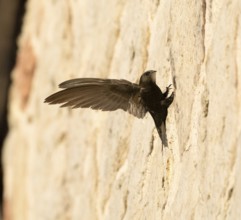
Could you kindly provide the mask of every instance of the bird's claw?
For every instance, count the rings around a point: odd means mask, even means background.
[[[171,84],[167,86],[166,89],[168,91],[171,89],[173,88],[171,88],[172,84]]]
[[[166,88],[166,92],[164,93],[164,97],[167,97],[169,93],[170,89],[173,89],[171,88],[172,84],[168,85]]]

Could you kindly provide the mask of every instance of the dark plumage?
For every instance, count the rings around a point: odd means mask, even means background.
[[[150,70],[143,73],[138,84],[132,83],[126,80],[89,78],[81,78],[69,80],[62,83],[58,86],[64,89],[51,95],[45,99],[45,102],[51,104],[62,104],[61,107],[86,108],[99,109],[103,111],[113,111],[119,109],[126,111],[139,118],[143,118],[148,111],[154,120],[158,133],[164,146],[168,146],[166,134],[166,126],[165,124],[168,111],[167,110],[174,98],[174,92],[168,97],[170,86],[166,87],[164,94],[156,84],[156,71]]]

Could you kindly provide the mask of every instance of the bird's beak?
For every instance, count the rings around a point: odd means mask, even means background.
[[[156,82],[156,71],[152,70],[151,73],[151,78],[153,82]]]

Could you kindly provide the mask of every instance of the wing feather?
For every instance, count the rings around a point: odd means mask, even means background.
[[[45,99],[45,102],[52,104],[62,104],[61,107],[82,108],[86,108],[99,109],[103,111],[113,111],[119,109],[121,109],[130,113],[139,118],[143,118],[147,111],[143,105],[142,101],[139,97],[140,89],[139,85],[130,82],[126,80],[107,79],[87,78],[80,78],[78,79],[74,79],[63,82],[58,86],[64,90],[62,90],[51,95]]]

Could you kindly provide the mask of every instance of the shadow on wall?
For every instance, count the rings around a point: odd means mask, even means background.
[[[15,63],[15,59],[17,50],[17,38],[21,30],[22,20],[24,14],[25,8],[26,0],[19,0],[13,1],[5,0],[1,0],[0,3],[0,92],[0,145],[1,147],[0,156],[2,159],[2,151],[3,143],[8,131],[7,117],[8,93],[9,88],[10,84],[10,75]],[[0,205],[2,210],[2,206],[3,198],[2,200],[3,192],[3,175],[2,162],[1,160],[0,171]]]

